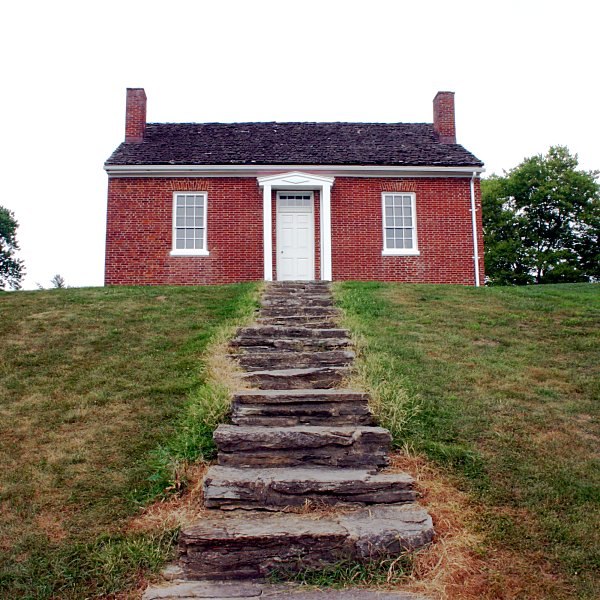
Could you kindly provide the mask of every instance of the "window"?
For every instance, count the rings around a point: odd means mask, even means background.
[[[384,234],[383,255],[415,255],[419,254],[417,246],[416,228],[415,193],[382,193],[383,207],[383,228]]]
[[[312,206],[312,193],[280,193],[278,194],[279,206],[281,208],[288,208],[292,209],[297,208],[306,208]]]
[[[174,201],[173,218],[173,246],[172,255],[208,255],[206,235],[206,222],[207,194],[203,192],[181,193],[176,192],[173,196]]]

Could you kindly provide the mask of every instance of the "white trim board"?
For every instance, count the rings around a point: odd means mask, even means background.
[[[276,178],[282,174],[298,172],[318,174],[317,177],[322,176],[341,177],[345,176],[368,177],[472,177],[474,173],[478,176],[486,170],[482,167],[465,166],[454,167],[404,166],[368,165],[104,165],[105,169],[110,178],[141,177],[250,177],[257,177],[261,179],[271,176]]]

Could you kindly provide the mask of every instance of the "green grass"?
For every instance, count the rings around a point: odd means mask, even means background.
[[[250,315],[255,306],[256,285],[244,284],[234,286],[74,289],[1,294],[0,299],[0,512],[0,597],[75,598],[102,597],[134,585],[144,571],[156,571],[169,555],[175,532],[166,530],[129,533],[126,524],[144,503],[182,484],[185,463],[212,454],[212,429],[224,413],[227,401],[225,389],[206,378],[205,361],[213,339]]]
[[[400,585],[405,583],[412,570],[413,557],[411,553],[406,553],[392,559],[373,559],[359,563],[354,559],[342,560],[336,563],[318,568],[306,568],[292,571],[276,570],[271,573],[270,579],[273,583],[292,582],[303,585],[322,587],[343,588],[350,586],[367,586],[372,587]]]
[[[536,577],[543,567],[557,580],[555,597],[594,598],[600,586],[600,286],[587,284],[504,288],[475,288],[350,282],[336,285],[337,302],[344,308],[348,325],[355,331],[361,347],[360,367],[362,380],[370,387],[381,422],[392,431],[395,445],[411,447],[451,470],[480,506],[479,526],[485,535],[491,564],[494,548],[507,548],[531,561],[530,597],[536,597]]]

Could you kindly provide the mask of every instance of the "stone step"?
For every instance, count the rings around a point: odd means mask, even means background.
[[[296,316],[258,317],[256,320],[259,325],[272,326],[294,327],[298,327],[320,329],[329,329],[336,328],[337,324],[336,319],[330,318],[325,318],[317,316]]]
[[[270,282],[267,286],[267,291],[274,289],[328,289],[330,288],[330,281],[314,280],[307,281],[301,280],[297,280],[295,281],[276,281]]]
[[[242,508],[247,509],[281,510],[287,507],[301,507],[309,503],[316,507],[328,505],[345,504],[383,504],[409,502],[415,502],[414,479],[406,473],[373,473],[365,469],[291,468],[237,468],[214,466],[209,469],[204,480],[204,494],[205,506],[209,508],[232,509]]]
[[[283,306],[287,307],[310,306],[324,306],[329,307],[333,306],[333,301],[330,295],[314,295],[308,296],[304,295],[298,296],[277,296],[265,295],[262,300],[261,306],[266,307],[276,307]]]
[[[267,293],[262,296],[261,305],[266,304],[284,304],[288,303],[292,304],[323,305],[329,306],[333,305],[333,297],[329,294],[323,294],[319,292],[314,293],[304,292],[277,292],[275,293]]]
[[[327,298],[332,302],[333,297],[329,289],[325,288],[305,289],[299,288],[291,289],[279,288],[277,289],[272,289],[268,290],[263,294],[262,299],[292,299],[315,298]]]
[[[273,467],[314,466],[361,467],[376,468],[385,466],[388,462],[387,454],[391,443],[391,436],[388,430],[380,427],[361,426],[343,427],[309,426],[275,427],[219,425],[213,435],[218,451],[217,459],[220,466],[247,467]]]
[[[340,385],[344,378],[348,377],[351,371],[350,367],[316,367],[312,368],[305,368],[257,371],[241,374],[242,380],[255,387],[265,390],[278,390],[301,389],[324,388],[333,388]]]
[[[292,351],[303,351],[307,350],[316,351],[321,351],[337,349],[343,349],[351,345],[351,340],[348,338],[313,338],[309,337],[303,338],[292,338],[288,339],[282,338],[260,337],[236,337],[230,342],[230,346],[237,348],[244,352]]]
[[[280,305],[281,306],[274,306],[264,307],[260,309],[260,316],[263,317],[303,317],[301,316],[310,317],[332,318],[339,316],[340,312],[339,309],[329,306],[298,306],[292,307]]]
[[[255,581],[176,581],[160,585],[152,585],[143,593],[142,600],[192,600],[196,599],[209,600],[428,600],[424,597],[407,592],[368,590],[360,588],[346,588],[342,589],[322,588],[307,588],[307,586],[295,584],[272,584]]]
[[[322,329],[302,327],[296,326],[292,327],[268,325],[245,327],[238,330],[236,339],[243,340],[257,338],[264,339],[281,338],[285,339],[296,338],[349,338],[349,330],[338,328],[328,328]]]
[[[237,425],[274,426],[317,425],[372,425],[374,420],[368,405],[368,395],[348,390],[330,389],[316,389],[314,390],[249,390],[234,394],[232,405],[232,422]]]
[[[431,518],[423,509],[413,504],[375,505],[335,515],[272,513],[250,511],[227,513],[218,512],[213,516],[204,518],[197,525],[181,530],[178,549],[180,565],[187,579],[252,579],[267,577],[275,570],[288,573],[309,568],[317,569],[344,560],[368,561],[379,558],[397,556],[404,551],[422,547],[432,540],[434,533]]]
[[[260,371],[278,369],[303,368],[328,366],[337,367],[349,366],[355,358],[354,352],[345,350],[333,350],[320,352],[272,351],[266,352],[242,353],[235,355],[239,363],[246,371]]]

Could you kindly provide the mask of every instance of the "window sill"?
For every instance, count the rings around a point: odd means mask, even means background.
[[[420,252],[417,250],[382,250],[382,256],[420,256]]]
[[[171,250],[170,255],[173,256],[209,256],[209,250]]]

